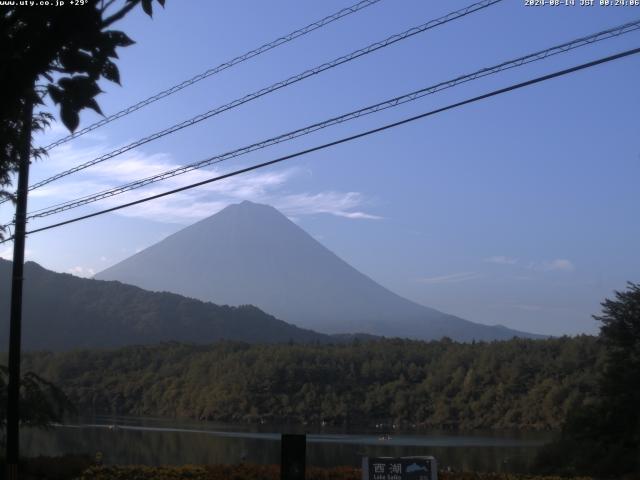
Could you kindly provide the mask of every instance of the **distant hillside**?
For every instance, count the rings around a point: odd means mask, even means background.
[[[277,317],[298,326],[329,334],[359,332],[378,335],[419,339],[439,339],[446,336],[459,341],[509,339],[515,336],[534,338],[538,336],[497,325],[491,326],[471,322],[410,301],[386,289],[339,258],[274,208],[249,202],[226,207],[214,215],[186,228],[95,276],[104,280],[117,280],[153,291],[168,291],[219,304],[239,305],[252,304]]]
[[[337,345],[252,345],[228,342],[204,346],[173,344],[133,347],[109,351],[83,351],[29,354],[24,357],[23,368],[37,372],[63,389],[83,413],[144,415],[238,422],[281,422],[303,424],[350,424],[371,426],[380,423],[456,429],[515,428],[554,429],[560,426],[568,412],[593,398],[597,364],[602,360],[603,350],[595,337],[585,337],[479,343],[429,342],[385,340]]]
[[[86,279],[47,270],[33,262],[26,262],[25,267],[24,296],[23,347],[28,350],[40,349],[57,350],[76,348],[97,348],[173,341],[207,343],[222,339],[256,342],[327,342],[331,340],[328,336],[293,326],[277,319],[252,306],[229,307],[216,305],[170,293],[155,293],[118,282]],[[8,332],[11,262],[0,259],[0,311],[2,316],[0,332],[0,351],[5,351],[8,344]]]

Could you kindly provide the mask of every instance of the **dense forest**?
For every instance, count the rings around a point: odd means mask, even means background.
[[[164,416],[238,422],[282,422],[366,425],[395,423],[407,426],[471,429],[480,428],[515,428],[558,429],[568,412],[591,401],[595,394],[596,368],[603,358],[603,349],[594,336],[539,340],[514,339],[506,342],[457,343],[446,339],[438,342],[395,340],[356,341],[340,345],[305,344],[259,345],[231,342],[222,342],[206,346],[172,343],[99,351],[89,350],[60,353],[34,353],[25,355],[23,369],[36,372],[62,388],[81,412]]]

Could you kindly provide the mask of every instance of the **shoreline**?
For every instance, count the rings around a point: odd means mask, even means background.
[[[382,445],[396,446],[447,447],[465,448],[480,447],[540,447],[546,444],[546,440],[528,440],[484,435],[467,432],[455,434],[459,432],[435,432],[413,433],[401,432],[390,434],[388,439],[381,440],[379,437],[383,432],[367,433],[342,433],[336,432],[306,433],[308,443],[329,443],[371,445],[375,446]],[[153,426],[143,425],[100,423],[59,423],[51,425],[54,428],[87,429],[97,429],[167,433],[205,434],[215,437],[273,441],[280,441],[282,431],[257,432],[253,431],[232,431],[216,429]]]

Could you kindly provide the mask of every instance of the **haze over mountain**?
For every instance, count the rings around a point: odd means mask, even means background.
[[[295,325],[325,333],[342,333],[363,332],[368,334],[426,339],[441,339],[444,335],[460,341],[504,339],[536,336],[502,327],[477,324],[410,301],[388,290],[352,267],[318,242],[273,207],[245,201],[240,204],[231,205],[214,215],[184,229],[96,275],[96,279],[117,280],[153,291],[168,291],[220,304],[238,305],[252,304],[277,317]]]
[[[174,341],[204,344],[223,339],[265,343],[283,343],[291,340],[299,343],[316,342],[325,343],[343,340],[296,327],[279,320],[252,306],[233,307],[216,305],[170,293],[149,292],[137,287],[120,283],[87,279],[50,271],[33,262],[26,262],[25,267],[23,314],[23,347],[27,350],[63,350],[79,348],[100,348]],[[0,331],[0,351],[8,346],[11,262],[0,259],[0,310],[3,319]]]

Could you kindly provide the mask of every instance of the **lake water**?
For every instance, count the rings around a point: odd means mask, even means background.
[[[255,426],[145,418],[121,417],[96,417],[85,421],[59,425],[45,431],[24,429],[21,435],[21,449],[24,456],[57,455],[72,453],[103,454],[104,464],[179,465],[184,464],[247,463],[278,464],[280,454],[280,433],[304,433],[303,427],[268,425]],[[349,431],[318,427],[307,432],[307,465],[326,466],[348,465],[360,466],[362,456],[389,456],[434,455],[442,467],[449,466],[457,470],[514,472],[528,472],[539,447],[551,438],[548,433],[496,432],[390,432],[390,439],[381,439],[382,431]]]

